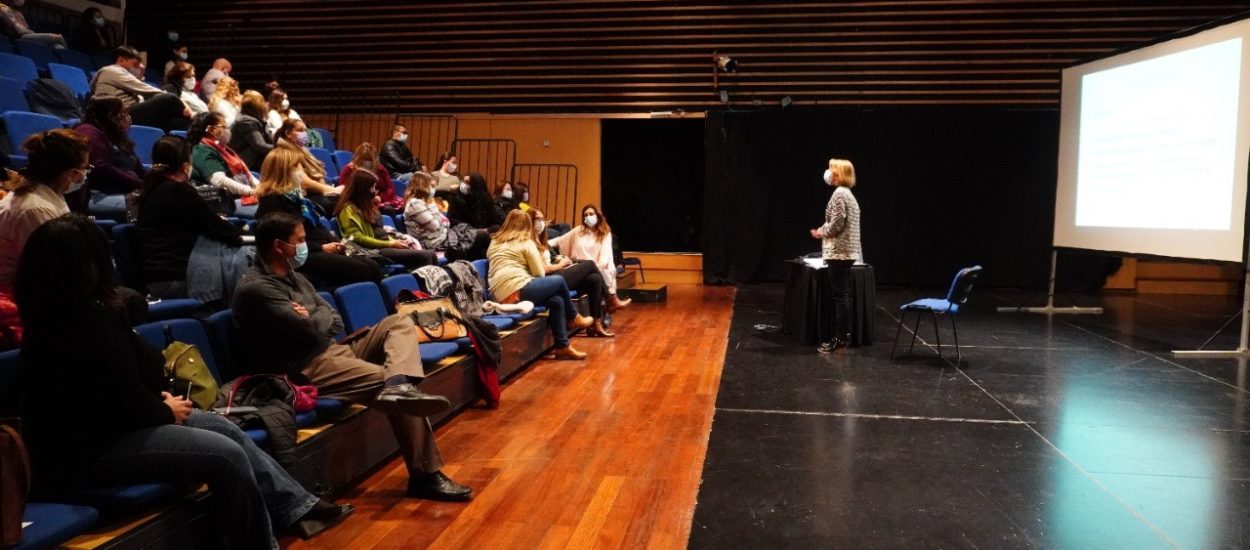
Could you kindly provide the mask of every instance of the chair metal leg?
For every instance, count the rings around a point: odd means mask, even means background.
[[[898,321],[898,325],[896,331],[896,336],[894,342],[892,346],[890,358],[892,362],[895,358],[895,355],[898,341],[907,311],[908,310],[902,310],[900,314]]]
[[[642,283],[646,284],[645,274],[645,270],[644,272],[643,268],[641,261],[638,265],[639,272]]]
[[[918,311],[914,325],[912,330],[912,334],[913,334],[909,348],[908,353],[910,355],[914,353],[914,345],[916,340],[918,336],[918,328],[922,317],[924,312]]]
[[[958,368],[961,364],[962,360],[961,357],[961,353],[958,340],[957,331],[957,325],[956,320],[953,314],[950,317],[954,339],[957,355],[956,367]]]
[[[935,312],[930,309],[930,313],[932,318],[935,334],[937,352],[940,359],[943,359],[940,336],[939,323]]]

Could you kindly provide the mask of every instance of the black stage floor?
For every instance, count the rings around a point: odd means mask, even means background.
[[[878,291],[876,345],[825,357],[778,334],[756,331],[755,324],[779,324],[781,285],[740,286],[690,543],[691,548],[1250,548],[1250,439],[1250,409],[1245,364],[1234,360],[1175,360],[1168,351],[1199,346],[1228,320],[1240,304],[1225,297],[1085,296],[1079,302],[1107,307],[1104,316],[1047,316],[994,313],[996,305],[1017,305],[1025,294],[978,290],[959,318],[964,369],[937,360],[929,321],[921,326],[917,357],[889,362],[897,305],[930,293]],[[1207,349],[1235,348],[1238,324],[1234,322]],[[951,350],[948,324],[943,335],[944,353]]]

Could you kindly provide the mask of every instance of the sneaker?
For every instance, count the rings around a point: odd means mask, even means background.
[[[450,408],[450,403],[447,398],[424,393],[411,383],[403,383],[385,386],[374,400],[372,406],[387,414],[399,414],[420,417],[428,417],[444,412]]]

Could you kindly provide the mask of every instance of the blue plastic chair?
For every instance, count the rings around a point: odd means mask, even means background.
[[[324,291],[316,293],[325,301],[337,312],[338,308],[334,297],[331,293]],[[344,330],[335,335],[335,341],[341,341],[346,335],[346,330],[344,327]]]
[[[384,278],[380,283],[383,298],[388,310],[393,314],[396,310],[396,297],[401,290],[419,291],[421,287],[417,279],[411,273],[404,273]]]
[[[18,39],[14,43],[17,54],[32,60],[39,70],[47,70],[49,63],[59,62],[59,59],[52,49],[42,44],[26,40]]]
[[[370,282],[362,282],[347,285],[334,290],[334,296],[347,331],[351,332],[377,324],[388,315],[387,310],[378,286]]]
[[[87,75],[81,68],[70,65],[58,63],[48,63],[48,69],[52,78],[62,82],[69,86],[74,92],[80,100],[84,100],[92,93]]]
[[[322,128],[311,128],[310,130],[317,133],[321,136],[323,147],[328,150],[338,150],[333,136],[331,132]]]
[[[112,230],[117,267],[121,275],[124,285],[133,288],[143,288],[139,269],[137,227],[133,224],[117,224]]]
[[[192,319],[176,319],[170,320],[145,323],[135,327],[135,331],[150,344],[158,349],[164,349],[167,345],[165,329],[168,326],[175,341],[187,343],[195,346],[199,351],[211,373],[217,381],[221,382],[222,378],[210,339],[204,326],[199,321]]]
[[[389,215],[383,214],[381,217],[381,222],[384,227],[397,228],[396,223],[393,217]]]
[[[933,319],[938,357],[943,359],[937,315],[948,315],[951,321],[952,328],[957,355],[956,366],[961,363],[961,352],[959,346],[955,317],[966,302],[972,289],[982,270],[981,265],[961,269],[955,276],[945,298],[923,298],[901,306],[898,326],[891,352],[891,360],[895,359],[895,350],[907,312],[917,312],[915,324],[912,330],[913,336],[907,353],[912,354],[917,336],[922,313],[928,312]]]
[[[93,507],[55,503],[29,502],[20,521],[31,524],[22,531],[22,540],[13,550],[18,550],[38,548],[56,548],[92,528],[99,521],[100,513]]]
[[[316,147],[307,149],[312,155],[326,167],[326,182],[333,184],[338,182],[338,171],[332,154],[329,150]]]
[[[148,311],[147,321],[151,322],[178,319],[191,318],[204,304],[198,300],[187,298],[181,299],[164,299],[158,302],[149,304]]]
[[[5,53],[0,53],[0,74],[16,80],[24,86],[28,82],[39,78],[38,68],[33,60],[17,55]]]
[[[228,309],[210,315],[205,324],[214,354],[218,362],[218,371],[221,375],[221,379],[227,381],[232,380],[238,375],[233,371],[230,353],[230,345],[233,328],[233,320],[232,311]]]
[[[151,164],[152,148],[159,139],[165,135],[164,131],[158,128],[136,125],[131,125],[129,132],[129,136],[135,144],[134,150],[137,157],[146,165]]]
[[[81,69],[84,73],[89,74],[96,70],[96,66],[90,55],[76,50],[68,49],[64,49],[55,51],[60,63],[73,66]]]
[[[6,111],[2,115],[12,151],[21,151],[21,142],[31,135],[54,129],[63,128],[65,124],[55,116],[27,112],[11,111]],[[18,167],[24,167],[26,162],[26,155],[12,154],[11,158]]]
[[[471,264],[477,272],[479,277],[482,282],[484,299],[488,301],[492,299],[490,295],[488,284],[488,273],[489,267],[488,260],[484,259],[479,259],[471,262]]]
[[[11,111],[30,112],[30,107],[24,92],[24,84],[12,78],[0,76],[0,112]]]
[[[333,157],[335,161],[337,168],[341,172],[343,168],[350,164],[354,155],[352,152],[341,150],[335,150],[333,153]]]

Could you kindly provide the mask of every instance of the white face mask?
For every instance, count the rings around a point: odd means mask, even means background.
[[[513,192],[510,190],[506,190],[501,193],[503,198],[510,200],[514,197]]]
[[[530,197],[529,193],[524,193],[522,198],[523,202],[529,203]]]
[[[449,174],[454,174],[458,169],[458,164],[456,163],[449,163],[446,167],[446,172]]]
[[[289,99],[283,99],[281,103],[281,106],[283,110],[287,110],[290,108],[290,104]]]
[[[823,174],[823,179],[826,185],[832,185],[832,174],[833,174],[831,169],[827,169]]]
[[[545,221],[541,220],[535,221],[535,230],[538,234],[545,230]]]
[[[467,182],[462,182],[459,187],[460,193],[467,196],[470,192],[470,186]]]
[[[408,140],[408,134],[406,133],[402,133],[395,139],[400,143],[406,143]]]
[[[179,59],[184,61],[188,59],[188,53],[184,52],[180,52],[176,55]]]
[[[179,33],[174,31],[171,31],[167,33],[167,38],[172,42],[177,42],[180,37]]]
[[[97,16],[93,18],[92,22],[95,27],[101,28],[105,26],[106,20],[102,17]]]
[[[189,91],[193,91],[195,87],[196,81],[194,78],[186,78],[183,82],[183,86],[184,90]]]
[[[81,178],[71,181],[70,185],[64,194],[74,193],[84,187],[87,181],[87,175],[84,171]]]
[[[594,214],[589,214],[584,217],[584,224],[588,227],[592,228],[596,226],[598,222],[598,217]]]

